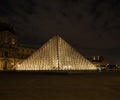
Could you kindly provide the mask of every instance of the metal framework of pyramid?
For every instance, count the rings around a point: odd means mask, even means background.
[[[95,70],[97,69],[95,65],[94,65],[88,60],[76,51],[73,47],[60,37],[61,36],[56,35],[47,42],[39,49],[35,52],[27,59],[20,65],[18,66],[16,66],[16,70]]]

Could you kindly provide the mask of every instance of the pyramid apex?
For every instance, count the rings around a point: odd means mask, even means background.
[[[60,36],[60,33],[57,33],[56,36]]]

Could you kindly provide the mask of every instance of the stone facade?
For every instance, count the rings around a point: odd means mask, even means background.
[[[34,48],[23,46],[17,43],[17,36],[13,33],[8,30],[4,30],[6,31],[2,30],[2,32],[0,29],[0,70],[12,70],[14,69],[14,65],[18,65],[24,60],[32,54],[36,49]]]

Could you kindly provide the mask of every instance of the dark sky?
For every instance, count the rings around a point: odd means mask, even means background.
[[[66,40],[82,53],[84,55],[92,56],[93,55],[103,55],[106,59],[108,62],[120,64],[120,0],[0,0],[0,21],[2,21],[14,25],[17,36],[18,34],[19,40],[20,42],[32,46],[39,46],[53,36],[58,33]]]

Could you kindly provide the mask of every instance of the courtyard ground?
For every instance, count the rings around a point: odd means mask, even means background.
[[[53,73],[55,74],[47,73],[45,74],[37,72],[0,72],[0,100],[120,100],[120,72],[90,72],[75,74],[67,74],[65,73],[59,74]]]

